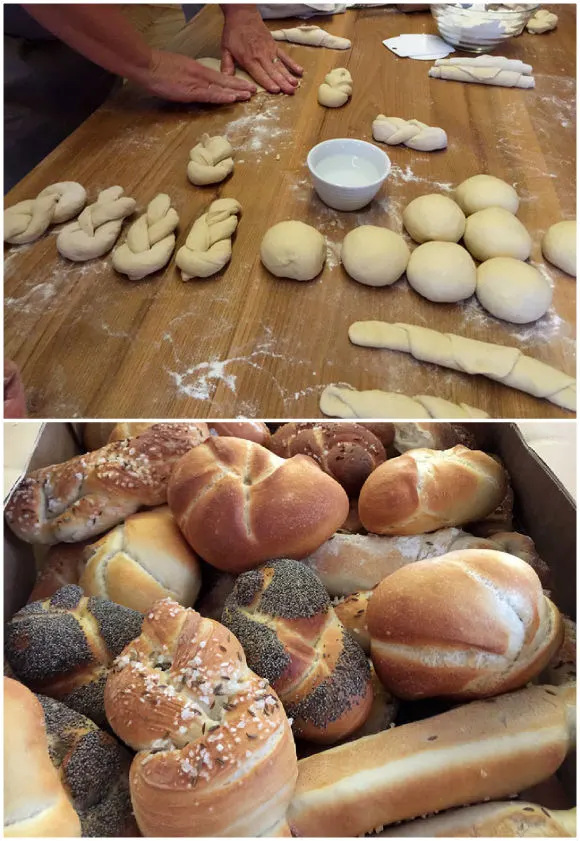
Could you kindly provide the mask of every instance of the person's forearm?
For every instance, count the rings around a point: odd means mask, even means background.
[[[122,13],[119,7],[114,5],[56,4],[33,4],[24,6],[27,12],[40,24],[77,52],[110,72],[138,81],[142,74],[146,73],[151,63],[152,51],[146,42]]]

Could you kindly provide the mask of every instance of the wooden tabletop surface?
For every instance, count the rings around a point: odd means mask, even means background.
[[[414,323],[487,341],[509,344],[572,375],[575,370],[575,280],[542,261],[539,244],[543,232],[554,222],[575,216],[575,5],[557,6],[560,22],[554,33],[535,36],[525,33],[495,52],[532,63],[536,80],[535,90],[506,89],[428,79],[429,62],[396,58],[380,40],[409,32],[437,32],[433,19],[426,13],[405,15],[381,8],[351,11],[318,22],[332,33],[352,38],[353,48],[346,52],[285,45],[305,69],[304,81],[294,98],[260,93],[249,102],[226,107],[187,107],[164,105],[127,90],[101,108],[7,196],[5,206],[36,195],[46,185],[63,180],[79,180],[94,200],[98,190],[120,183],[141,209],[159,192],[168,192],[180,215],[178,248],[195,220],[216,197],[235,197],[244,206],[229,266],[213,279],[182,282],[173,259],[164,272],[135,283],[113,272],[110,256],[84,264],[71,264],[56,254],[54,230],[35,243],[5,250],[5,353],[21,366],[31,416],[112,418],[217,417],[319,418],[319,396],[325,385],[343,381],[357,388],[435,395],[483,408],[493,417],[572,417],[553,405],[492,382],[421,363],[404,354],[352,346],[346,333],[352,321],[373,319]],[[515,185],[522,200],[518,215],[534,239],[532,259],[554,284],[553,308],[536,325],[516,327],[487,316],[474,299],[462,304],[435,305],[416,295],[404,279],[389,288],[368,288],[348,278],[339,262],[340,245],[347,232],[361,224],[382,225],[401,232],[401,212],[412,198],[435,191],[449,195],[455,184],[476,173],[491,173]],[[372,140],[371,122],[379,112],[423,121],[447,130],[450,146],[443,152],[423,153],[391,146],[392,173],[373,204],[361,212],[341,213],[324,206],[313,192],[305,164],[308,149],[322,140],[342,136]],[[297,218],[319,229],[328,241],[328,260],[321,276],[309,284],[273,278],[260,264],[260,241],[271,224]],[[235,148],[235,171],[226,182],[205,188],[193,187],[186,178],[187,154],[204,132],[227,135]],[[221,14],[216,6],[205,8],[171,46],[193,57],[219,56]],[[355,81],[352,100],[340,110],[318,106],[316,90],[328,71],[346,65]],[[289,25],[272,20],[271,29]]]

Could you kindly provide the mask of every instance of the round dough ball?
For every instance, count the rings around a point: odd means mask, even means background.
[[[433,302],[456,302],[470,297],[476,290],[476,266],[466,249],[456,243],[446,242],[427,242],[413,251],[407,267],[407,279],[412,288],[422,296]]]
[[[552,299],[552,288],[538,270],[528,264],[512,258],[499,257],[488,260],[480,265],[477,270],[477,297],[484,308],[498,318],[517,324],[524,324],[535,321],[543,316],[550,306]]]
[[[463,235],[465,228],[465,216],[462,210],[454,201],[447,197],[439,194],[429,194],[415,199],[406,207],[403,213],[403,223],[410,236],[417,242],[437,241],[458,242]]]
[[[464,241],[467,248],[473,257],[482,262],[495,257],[510,257],[524,261],[531,255],[532,241],[528,232],[521,222],[510,212],[502,208],[493,207],[479,211],[468,217],[464,235]]]
[[[341,259],[347,273],[356,281],[371,286],[386,286],[395,283],[405,271],[410,257],[410,250],[403,237],[386,228],[368,225],[356,228],[347,234],[343,242]]]
[[[324,238],[316,229],[300,221],[291,220],[278,223],[267,231],[262,241],[261,248],[261,260],[265,267],[275,276],[303,281],[311,280],[320,273],[324,265],[326,257],[326,246]]]
[[[568,221],[562,221],[551,226],[546,233],[542,241],[542,251],[545,258],[548,261],[570,275],[576,277],[576,220],[570,220]]]
[[[480,174],[471,177],[462,182],[457,188],[455,194],[455,199],[466,215],[470,215],[478,211],[491,207],[501,207],[515,215],[519,207],[519,196],[513,187],[504,181],[496,177],[484,174]]]

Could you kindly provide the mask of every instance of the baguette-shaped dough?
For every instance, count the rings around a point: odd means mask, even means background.
[[[563,372],[524,354],[517,348],[484,342],[409,324],[368,321],[353,323],[349,329],[349,338],[354,344],[400,351],[409,353],[419,360],[436,364],[472,375],[479,374],[539,398],[543,398],[569,411],[576,411],[576,380]]]
[[[320,408],[323,414],[331,417],[350,418],[387,418],[391,419],[412,418],[447,418],[451,419],[464,418],[489,418],[487,413],[463,403],[456,404],[442,398],[425,395],[417,395],[412,398],[399,393],[377,390],[359,391],[348,385],[332,385],[325,387],[320,399]]]
[[[293,28],[276,30],[270,32],[275,41],[285,41],[303,45],[343,50],[351,48],[351,42],[349,39],[332,35],[316,25],[306,25]]]
[[[507,87],[528,88],[535,88],[535,78],[516,71],[506,70],[495,67],[486,66],[478,67],[472,67],[464,65],[447,65],[449,66],[432,67],[429,71],[429,77],[448,80]]]
[[[526,75],[531,75],[532,71],[532,66],[516,59],[511,59],[501,56],[482,55],[475,58],[451,58],[437,59],[434,64],[436,67],[449,66],[476,67],[474,68],[488,67],[517,72]]]

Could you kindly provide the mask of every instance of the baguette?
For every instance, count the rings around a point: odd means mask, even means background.
[[[487,799],[507,797],[552,775],[573,747],[575,738],[575,687],[560,689],[549,686],[533,686],[513,693],[460,706],[437,716],[397,727],[323,752],[300,761],[297,786],[287,815],[293,834],[301,836],[357,836],[399,821]]]

